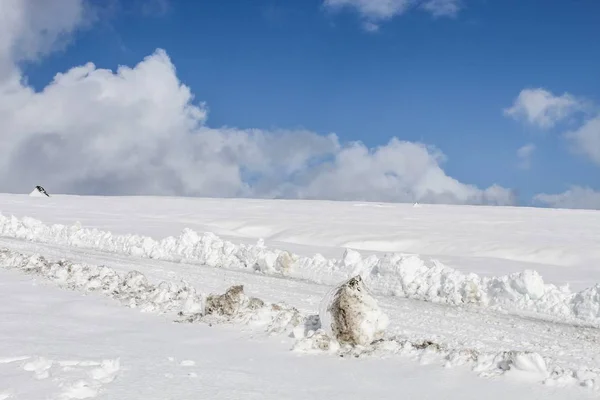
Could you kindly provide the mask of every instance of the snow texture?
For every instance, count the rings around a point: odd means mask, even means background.
[[[354,277],[327,294],[321,304],[330,305],[320,309],[322,315],[332,315],[326,318],[322,328],[318,316],[302,314],[295,308],[282,304],[271,304],[245,296],[242,284],[231,287],[222,295],[203,295],[184,282],[180,284],[170,282],[150,283],[143,274],[136,271],[121,274],[106,266],[84,265],[72,263],[68,261],[52,262],[41,256],[27,256],[4,248],[0,253],[0,267],[18,270],[43,277],[70,290],[96,291],[118,300],[124,305],[146,312],[178,314],[181,318],[176,322],[228,323],[246,324],[261,328],[271,334],[287,333],[296,340],[292,351],[304,353],[329,353],[350,358],[397,355],[413,358],[424,364],[438,363],[446,367],[467,366],[481,377],[495,377],[506,374],[514,374],[546,384],[559,386],[578,385],[600,390],[600,369],[581,367],[575,370],[556,365],[535,352],[513,350],[494,353],[454,347],[428,340],[412,340],[398,336],[386,337],[383,332],[388,321],[372,298],[366,292],[360,277]],[[121,366],[117,359],[94,364],[101,366],[88,374],[94,381],[79,381],[67,388],[64,398],[84,398],[96,396],[101,385],[112,381]],[[349,305],[359,310],[353,316],[359,335],[344,336],[351,331],[334,327],[337,320],[331,306],[337,302],[339,307],[344,295]],[[55,362],[41,357],[23,364],[25,369],[32,372],[37,379],[46,379]],[[0,360],[5,363],[29,359],[29,356]],[[341,333],[342,341],[333,339],[330,334]],[[187,361],[181,365],[193,365]],[[61,366],[68,367],[66,360]]]
[[[138,309],[143,312],[162,313],[176,313],[179,317],[178,322],[241,322],[265,327],[268,333],[279,333],[292,330],[304,322],[305,318],[297,310],[282,303],[270,304],[256,298],[249,298],[244,294],[242,285],[233,286],[222,295],[206,295],[198,292],[185,281],[178,283],[163,281],[156,284],[149,282],[145,275],[137,271],[131,271],[125,274],[119,273],[110,267],[78,264],[65,261],[50,262],[40,255],[28,256],[5,249],[0,251],[0,265],[5,268],[14,268],[29,273],[43,276],[61,286],[74,290],[99,291],[119,301],[125,306]]]
[[[59,388],[58,399],[83,399],[92,398],[98,396],[102,390],[103,386],[114,381],[120,370],[120,359],[105,359],[100,361],[84,360],[54,360],[39,356],[33,357],[26,356],[21,358],[26,362],[21,367],[24,371],[32,373],[35,380],[45,380],[51,377],[53,381],[57,382]],[[9,399],[13,397],[8,393],[4,398],[0,392],[0,398]]]
[[[563,287],[545,283],[541,275],[535,271],[530,270],[497,277],[484,277],[474,274],[466,274],[446,266],[437,260],[426,260],[416,255],[396,253],[364,257],[356,251],[347,249],[341,260],[328,259],[319,254],[309,257],[301,256],[282,250],[267,248],[261,239],[256,245],[236,244],[223,240],[211,233],[200,234],[190,229],[184,229],[180,236],[156,240],[150,237],[130,234],[118,235],[96,229],[87,229],[78,224],[68,226],[57,224],[49,226],[35,219],[27,217],[22,219],[0,215],[0,236],[39,242],[77,247],[162,260],[192,262],[219,268],[252,270],[263,274],[283,276],[324,284],[335,285],[359,274],[374,294],[388,296],[398,296],[438,303],[457,305],[467,304],[509,311],[536,312],[568,320],[577,319],[600,324],[600,286],[596,285],[579,292],[571,292],[567,286]]]
[[[38,197],[45,198],[49,197],[46,193],[39,188],[37,187],[35,187],[29,194],[30,197]]]

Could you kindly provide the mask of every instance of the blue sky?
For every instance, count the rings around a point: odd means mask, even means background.
[[[23,67],[29,83],[39,91],[49,83],[57,72],[91,61],[99,68],[115,69],[119,65],[134,65],[158,48],[165,49],[177,70],[177,76],[195,94],[195,102],[207,102],[210,127],[306,129],[321,134],[336,133],[342,142],[359,140],[369,147],[385,145],[392,137],[434,145],[448,157],[443,164],[444,171],[457,180],[482,187],[496,184],[518,191],[520,203],[527,205],[536,193],[560,193],[574,184],[600,190],[599,165],[573,151],[562,133],[582,123],[566,119],[546,130],[506,116],[503,110],[511,106],[521,91],[528,88],[543,88],[558,96],[567,92],[592,104],[600,104],[600,2],[592,1],[463,0],[456,15],[436,17],[418,7],[380,19],[367,15],[351,3],[339,8],[327,7],[322,0],[285,1],[277,0],[227,1],[162,1],[149,13],[124,1],[88,28],[78,31],[65,49]],[[525,168],[516,151],[529,143],[536,146]],[[366,23],[377,23],[377,33],[365,30]]]

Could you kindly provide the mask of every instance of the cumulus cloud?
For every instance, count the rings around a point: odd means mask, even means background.
[[[575,97],[567,93],[557,96],[546,90],[541,88],[534,89],[525,89],[521,91],[511,107],[504,110],[504,114],[517,120],[523,120],[530,124],[543,129],[553,128],[560,121],[583,109],[583,103]]]
[[[363,25],[368,31],[377,31],[379,23],[403,14],[413,8],[419,8],[431,14],[435,17],[453,17],[457,15],[461,8],[463,0],[365,0],[324,0],[324,6],[329,9],[336,10],[347,8],[353,8],[362,16],[365,21]]]
[[[534,200],[539,203],[556,208],[588,209],[600,209],[600,192],[594,190],[588,187],[575,186],[561,194],[539,194],[535,196]]]
[[[571,121],[578,127],[561,135],[569,142],[574,153],[583,155],[595,164],[600,165],[600,114],[597,107],[588,101],[567,93],[557,96],[544,89],[537,89],[526,89],[521,92],[512,107],[505,110],[505,114],[518,120],[523,120],[540,128],[552,128],[559,122],[579,112],[578,118]],[[574,186],[567,191],[557,194],[548,194],[544,193],[536,195],[533,200],[536,203],[551,207],[564,208],[600,209],[600,193],[588,187]],[[531,143],[520,148],[517,153],[522,168],[529,168],[531,156],[535,150],[535,146]]]
[[[505,115],[521,120],[541,128],[552,128],[559,122],[580,112],[580,118],[572,120],[580,125],[575,129],[564,133],[564,137],[571,143],[574,152],[583,155],[596,164],[600,165],[600,114],[597,107],[591,102],[567,93],[557,96],[544,89],[538,88],[536,89],[525,89],[519,94],[512,107],[504,110]],[[519,157],[527,157],[531,151],[525,147],[519,150]]]
[[[519,166],[524,169],[530,168],[531,162],[531,158],[536,148],[535,144],[530,143],[520,147],[517,151],[517,156],[519,159]]]
[[[582,126],[575,130],[566,133],[565,137],[572,142],[574,150],[578,153],[586,156],[590,160],[596,164],[600,165],[600,114],[594,118],[587,120]]]
[[[406,201],[483,204],[513,204],[512,191],[496,186],[483,190],[448,176],[441,167],[445,156],[439,151],[420,144],[393,139],[385,145],[371,150],[361,143],[341,143],[335,134],[321,135],[307,130],[286,130],[272,131],[209,127],[206,105],[195,100],[189,88],[179,81],[175,67],[165,51],[159,49],[133,67],[122,66],[115,71],[100,69],[91,63],[74,67],[56,76],[42,91],[36,91],[25,84],[25,78],[0,80],[0,191],[29,192],[33,186],[41,184],[54,193],[103,194],[150,194],[230,197],[234,196]],[[11,21],[12,26],[29,26],[38,11],[26,8],[13,17],[24,21]],[[75,18],[66,24],[56,24],[55,32],[71,32],[81,21]],[[15,72],[18,58],[6,51],[2,57],[11,60]],[[15,44],[21,40],[18,31],[11,33]],[[83,10],[81,1],[71,4],[77,10]],[[52,42],[36,49],[50,49]],[[43,43],[34,37],[32,43]]]
[[[34,60],[65,44],[73,31],[85,23],[88,10],[82,0],[62,0],[57,2],[28,0],[2,0],[0,4],[0,79],[6,79],[8,75],[14,72],[15,62],[29,60]]]
[[[439,165],[444,159],[443,154],[422,144],[403,141],[393,138],[389,143],[374,149],[369,149],[361,143],[350,144],[339,151],[331,162],[324,163],[310,172],[308,177],[295,189],[297,197],[310,198],[342,199],[347,200],[353,199],[393,201],[405,201],[440,202],[454,204],[513,204],[514,200],[512,192],[499,187],[492,187],[484,191],[470,185],[466,185],[448,176]]]

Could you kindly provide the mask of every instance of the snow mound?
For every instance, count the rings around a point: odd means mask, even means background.
[[[187,228],[177,237],[167,237],[161,240],[139,235],[118,235],[96,229],[85,229],[79,223],[72,226],[58,225],[50,226],[32,218],[5,217],[0,213],[0,236],[97,250],[140,257],[173,261],[183,261],[221,268],[250,270],[263,274],[289,277],[333,286],[359,274],[374,295],[398,296],[438,303],[457,305],[467,304],[509,311],[540,313],[569,320],[577,319],[600,324],[600,284],[575,294],[567,288],[545,283],[539,273],[530,270],[497,277],[481,277],[475,274],[465,274],[449,267],[434,259],[425,259],[416,255],[395,253],[381,256],[372,255],[365,258],[357,252],[348,248],[340,260],[326,258],[319,254],[311,257],[304,257],[280,250],[267,248],[261,239],[256,245],[235,244],[224,240],[211,233],[200,234]]]
[[[126,274],[120,274],[109,267],[77,264],[64,261],[50,262],[40,256],[28,256],[2,249],[0,253],[0,260],[4,267],[20,269],[28,273],[40,275],[60,285],[74,290],[95,291],[101,291],[131,308],[137,308],[144,312],[166,313],[173,311],[184,313],[190,313],[202,309],[202,297],[196,293],[194,288],[184,281],[180,283],[162,282],[156,285],[149,283],[144,275],[136,271],[132,271]]]
[[[319,313],[322,329],[333,338],[343,344],[358,345],[365,346],[382,337],[389,323],[389,319],[381,310],[376,301],[369,293],[361,277],[356,276],[331,290],[323,299],[320,306]]]
[[[246,296],[241,285],[232,286],[222,295],[207,295],[200,293],[185,281],[179,283],[163,281],[156,284],[149,282],[145,275],[137,271],[132,271],[122,274],[107,266],[85,265],[62,260],[57,262],[52,262],[39,255],[29,256],[3,248],[0,252],[0,267],[20,270],[27,273],[41,276],[60,286],[73,290],[100,292],[120,302],[125,306],[145,312],[164,314],[169,313],[178,315],[177,322],[195,322],[218,323],[233,322],[253,325],[257,327],[263,327],[267,333],[273,334],[294,331],[297,327],[306,332],[314,323],[314,318],[302,315],[298,310],[283,303],[267,303],[259,299]]]
[[[208,297],[206,302],[204,315],[210,315],[215,314],[219,315],[234,316],[249,302],[248,298],[244,294],[242,285],[234,286],[228,289],[224,295],[213,295]]]
[[[207,315],[234,316],[240,313],[240,311],[245,309],[254,310],[262,308],[265,305],[263,301],[257,298],[249,298],[244,294],[243,284],[230,287],[223,295],[209,295],[206,300],[204,314]]]

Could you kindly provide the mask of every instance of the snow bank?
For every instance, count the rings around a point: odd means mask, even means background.
[[[375,340],[382,338],[385,330],[389,323],[388,317],[381,310],[376,301],[369,293],[360,276],[356,276],[331,290],[321,302],[319,313],[322,328],[325,332],[342,344],[358,345],[365,346],[370,344]]]
[[[535,312],[568,319],[574,318],[600,324],[600,285],[573,294],[568,288],[544,283],[543,278],[535,271],[526,271],[498,277],[481,277],[475,274],[465,274],[444,265],[436,260],[426,260],[415,255],[405,254],[390,254],[363,258],[358,252],[348,249],[340,260],[327,259],[318,254],[312,257],[302,257],[285,251],[267,248],[261,240],[255,245],[235,244],[221,239],[212,233],[200,234],[187,228],[177,237],[168,237],[160,240],[138,235],[115,235],[110,232],[84,228],[78,224],[72,226],[56,225],[49,226],[31,218],[6,217],[0,214],[0,236],[104,251],[162,260],[191,262],[220,268],[252,270],[264,274],[285,276],[330,285],[335,285],[359,274],[374,295],[399,296],[439,303],[457,305],[468,304],[511,311]]]
[[[207,295],[197,292],[195,288],[184,281],[178,283],[163,281],[156,284],[150,283],[142,272],[134,271],[122,274],[107,266],[86,265],[73,263],[66,261],[50,262],[40,255],[28,256],[5,249],[0,251],[0,267],[19,270],[41,276],[59,285],[72,290],[97,291],[119,301],[124,305],[144,312],[163,313],[175,313],[181,318],[176,322],[194,322],[198,321],[211,323],[236,322],[265,326],[268,333],[290,332],[304,323],[305,318],[296,309],[283,304],[268,304],[259,299],[247,297],[243,292],[243,286],[234,286],[222,295]]]
[[[343,357],[383,356],[398,355],[412,358],[424,364],[438,363],[445,367],[468,366],[481,377],[493,377],[506,374],[517,374],[554,386],[580,385],[600,390],[600,370],[581,367],[574,369],[561,367],[533,352],[513,351],[486,353],[466,348],[448,348],[444,345],[425,340],[421,341],[410,340],[399,337],[384,337],[382,330],[387,324],[387,319],[378,309],[373,299],[364,292],[366,288],[359,277],[354,277],[338,287],[323,299],[325,315],[331,315],[330,321],[337,321],[331,305],[338,303],[346,296],[349,304],[359,305],[355,308],[364,311],[356,321],[362,321],[355,325],[364,337],[340,342],[332,339],[326,331],[336,332],[335,322],[321,326],[318,316],[303,315],[294,308],[283,304],[268,304],[258,299],[246,297],[242,285],[233,286],[221,295],[203,295],[186,283],[161,282],[157,284],[150,283],[144,275],[136,271],[121,274],[106,266],[84,265],[67,261],[51,262],[40,256],[28,256],[9,250],[0,250],[0,268],[16,269],[43,277],[61,286],[74,290],[95,291],[120,301],[125,305],[146,312],[175,313],[183,317],[176,322],[232,322],[261,325],[269,333],[280,333],[289,332],[296,340],[292,350],[299,352],[327,352]],[[119,368],[118,359],[102,362],[103,370],[91,371],[91,376],[101,382],[110,382]],[[43,373],[47,370],[46,363],[31,365],[31,371]],[[357,347],[353,342],[365,344]]]
[[[345,358],[380,357],[401,356],[411,359],[423,365],[439,365],[445,368],[466,367],[482,378],[494,378],[504,375],[511,376],[517,376],[519,380],[525,379],[551,386],[563,387],[576,385],[589,388],[595,391],[600,391],[600,369],[581,366],[572,368],[560,366],[543,357],[539,353],[527,351],[519,351],[483,352],[468,348],[449,348],[443,344],[432,342],[428,340],[411,340],[399,337],[391,337],[377,340],[367,346],[343,346],[332,340],[323,330],[319,329],[298,340],[293,347],[293,351],[303,353],[332,353]]]
[[[27,256],[7,250],[0,250],[0,262],[4,268],[15,268],[23,271],[41,276],[69,289],[89,291],[100,291],[132,308],[137,308],[145,312],[152,312],[163,313],[170,312],[191,313],[201,311],[203,300],[193,287],[184,281],[178,284],[170,282],[161,282],[157,284],[151,284],[143,274],[136,271],[132,271],[126,274],[119,274],[114,269],[104,266],[76,264],[65,261],[51,262],[40,256]]]

